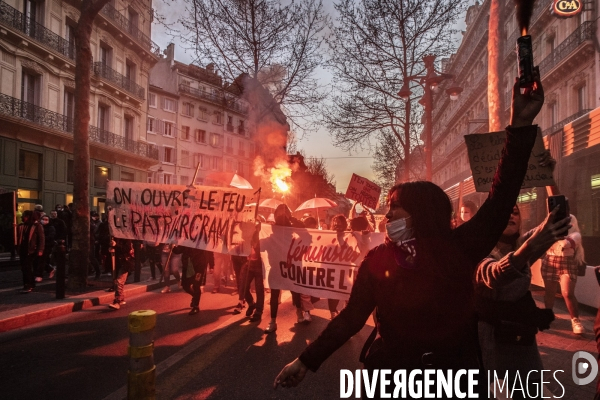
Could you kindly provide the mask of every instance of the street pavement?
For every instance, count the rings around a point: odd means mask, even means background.
[[[149,274],[148,267],[142,268],[142,282],[125,285],[127,305],[118,311],[110,311],[107,306],[113,295],[103,290],[110,285],[110,277],[105,276],[82,294],[68,294],[65,300],[54,300],[54,281],[43,282],[33,294],[19,294],[20,272],[14,267],[0,267],[0,328],[8,317],[22,322],[0,334],[0,347],[2,399],[122,399],[126,397],[128,331],[126,318],[130,312],[142,309],[153,309],[158,313],[154,358],[157,369],[156,390],[158,399],[311,399],[339,398],[339,369],[359,369],[358,355],[373,325],[371,320],[361,331],[325,362],[317,374],[309,372],[304,382],[295,389],[272,389],[273,380],[283,366],[294,359],[310,341],[315,339],[330,320],[326,300],[319,301],[311,324],[295,324],[295,311],[286,291],[278,315],[278,331],[266,336],[262,331],[269,322],[268,293],[263,321],[251,324],[243,315],[233,316],[232,311],[237,301],[233,287],[226,287],[222,293],[211,294],[211,276],[201,299],[201,312],[194,316],[188,316],[190,296],[174,285],[170,294],[159,293],[162,285],[147,281]],[[592,328],[596,310],[584,307],[581,312],[586,334],[579,336],[572,334],[569,317],[562,299],[557,299],[555,310],[557,317],[550,330],[539,333],[537,339],[545,368],[551,371],[564,370],[556,375],[565,390],[564,399],[593,399],[595,382],[582,386],[575,385],[571,377],[572,357],[576,351],[585,350],[597,356]],[[549,383],[546,387],[559,398],[563,390],[557,383]],[[541,305],[543,290],[533,287],[534,299]],[[34,307],[41,317],[37,319],[29,317]],[[52,311],[61,307],[70,311]]]

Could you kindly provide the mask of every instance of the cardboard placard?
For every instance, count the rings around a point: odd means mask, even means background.
[[[491,188],[498,164],[501,157],[506,139],[506,131],[481,134],[473,134],[464,136],[467,148],[470,166],[476,191],[479,192],[488,192]],[[522,184],[522,188],[553,186],[555,184],[550,166],[540,166],[538,158],[542,155],[545,150],[541,132],[538,127],[538,132],[535,143],[530,156],[527,172]]]
[[[346,192],[346,198],[362,203],[363,205],[372,209],[377,209],[379,200],[381,193],[381,187],[363,177],[353,174]]]

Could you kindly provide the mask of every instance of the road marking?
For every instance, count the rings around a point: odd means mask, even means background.
[[[173,379],[167,379],[168,393],[172,395],[186,383],[195,377],[195,375],[208,366],[220,355],[244,335],[249,331],[245,329],[237,329],[234,334],[225,336],[221,338],[208,348],[206,352],[199,353],[192,358],[193,363],[191,367],[187,368],[188,373],[184,376],[180,374],[173,377]],[[202,336],[161,362],[156,367],[156,381],[158,381],[158,377],[169,370],[168,369],[222,333],[232,325],[241,320],[247,318],[243,312],[242,314],[232,316],[208,334]],[[127,398],[127,384],[116,391],[104,398],[103,400],[122,400]],[[286,291],[282,295],[281,301],[282,303],[291,297],[291,293]],[[172,398],[169,396],[165,396],[161,387],[161,398]]]

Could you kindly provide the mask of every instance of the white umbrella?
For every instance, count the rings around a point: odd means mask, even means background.
[[[268,198],[260,202],[259,207],[267,208],[271,209],[275,209],[280,205],[284,203],[280,201],[273,198]]]
[[[316,209],[317,216],[319,227],[320,227],[319,209],[327,209],[332,208],[338,206],[335,202],[329,199],[325,198],[319,198],[315,197],[304,202],[295,210],[296,212],[304,210],[312,209]]]
[[[207,183],[223,184],[227,186],[235,187],[241,189],[254,189],[251,185],[247,180],[236,173],[217,172],[208,175],[206,179]]]

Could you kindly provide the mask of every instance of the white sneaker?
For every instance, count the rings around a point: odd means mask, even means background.
[[[583,326],[579,319],[580,318],[573,318],[572,321],[572,329],[574,334],[583,334],[584,332],[585,331]]]
[[[309,311],[305,311],[303,314],[303,316],[304,322],[309,323],[313,320],[312,319],[311,315]]]
[[[119,310],[121,306],[119,303],[112,303],[107,306],[112,309]]]
[[[306,320],[304,320],[304,316],[302,310],[299,308],[296,309],[297,319],[297,323],[302,323]]]
[[[42,282],[42,277],[36,277],[35,280],[35,282]]]
[[[169,286],[165,286],[161,291],[161,293],[170,293],[171,291],[170,287]]]

